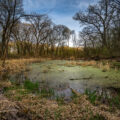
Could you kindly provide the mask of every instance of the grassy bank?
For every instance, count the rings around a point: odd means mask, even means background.
[[[65,65],[68,66],[72,66],[70,65],[77,66],[81,66],[86,67],[87,66],[91,66],[102,69],[104,71],[102,72],[107,71],[112,69],[116,70],[119,70],[120,68],[120,62],[118,62],[115,60],[104,60],[96,61],[92,60],[88,61],[87,60],[85,61],[71,61],[66,63]]]
[[[2,60],[0,60],[0,74],[6,72],[14,73],[27,70],[26,65],[31,64],[29,63],[33,63],[49,60],[51,60],[51,58],[29,58],[27,59],[10,59],[6,60],[6,62],[5,67],[2,67]],[[72,65],[88,66],[94,66],[100,68],[109,70],[111,68],[116,68],[114,69],[120,68],[120,62],[116,62],[115,60],[106,60],[96,61],[92,60],[88,61],[86,60],[83,62],[75,61],[75,59],[71,59],[69,60],[71,61],[66,63],[67,66]]]
[[[26,66],[31,63],[41,62],[42,61],[49,60],[49,58],[43,59],[45,58],[30,58],[28,59],[10,59],[6,60],[6,62],[5,67],[2,67],[2,62],[0,59],[0,74],[5,73],[3,72],[17,73],[18,72],[27,70],[27,67]]]
[[[21,106],[22,115],[23,114],[30,117],[31,119],[32,120],[75,120],[119,120],[120,118],[119,116],[120,110],[115,107],[114,106],[114,111],[111,111],[111,107],[104,104],[93,104],[89,99],[90,96],[91,96],[92,99],[92,95],[85,96],[87,95],[84,95],[80,94],[75,91],[73,91],[74,93],[74,95],[71,101],[69,102],[67,102],[63,100],[60,100],[63,98],[59,98],[56,100],[49,100],[42,94],[51,94],[47,92],[39,92],[33,88],[38,85],[34,83],[26,83],[22,86],[15,86],[13,83],[11,86],[4,90],[4,94],[6,97],[8,101],[7,103],[3,100],[1,106],[3,106],[7,104],[14,104],[19,107]],[[1,117],[3,113],[4,114],[6,115],[4,111],[3,112],[3,107],[1,107],[0,111],[0,115]],[[9,109],[11,108],[7,107],[7,111],[10,112]]]

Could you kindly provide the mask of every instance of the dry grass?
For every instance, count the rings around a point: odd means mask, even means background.
[[[109,71],[111,68],[111,66],[109,62],[108,61],[104,64],[101,62],[99,62],[96,66],[101,69],[102,69],[103,72]]]
[[[89,66],[93,66],[99,68],[104,72],[105,72],[111,69],[111,65],[108,61],[104,61],[104,63],[103,65],[103,61],[95,62],[97,61],[87,61],[81,62],[83,61],[79,62],[77,61],[74,61],[70,62],[66,62],[65,66],[80,66],[84,67]]]
[[[120,120],[120,119],[119,115],[120,111],[116,109],[114,113],[109,112],[109,107],[105,105],[102,105],[94,106],[88,101],[86,96],[84,95],[80,95],[72,101],[69,103],[62,105],[58,105],[58,103],[57,102],[53,100],[49,100],[42,98],[41,98],[38,96],[33,95],[29,94],[27,94],[24,96],[23,96],[21,100],[17,101],[14,99],[12,99],[19,95],[18,94],[14,89],[14,92],[12,91],[9,93],[11,98],[10,100],[14,100],[15,101],[11,103],[18,103],[23,106],[24,110],[28,110],[30,115],[31,115],[32,120],[55,120],[53,119],[60,120],[80,120],[84,118],[85,120],[89,120],[90,117],[95,115],[98,114],[103,116],[107,119],[105,120]],[[2,110],[4,110],[3,108]]]
[[[88,119],[92,116],[90,115],[94,115],[98,114],[103,116],[108,120],[120,120],[120,111],[116,109],[114,113],[109,112],[109,108],[110,109],[108,106],[102,105],[95,106],[90,103],[85,95],[80,95],[72,101],[69,103],[59,106],[57,102],[53,100],[49,100],[41,98],[40,97],[39,95],[25,94],[23,93],[25,92],[23,88],[22,93],[21,95],[18,89],[18,91],[14,89],[15,90],[11,90],[5,95],[9,98],[7,99],[3,96],[0,95],[0,119],[12,119],[12,116],[20,119],[22,120],[22,118],[18,118],[21,116],[17,116],[18,114],[22,116],[27,120],[52,120],[56,119],[57,120],[74,120],[81,119],[90,120]],[[26,70],[26,65],[31,63],[34,62],[38,62],[46,60],[44,59],[35,59],[31,58],[33,59],[27,59],[11,60],[7,60],[7,64],[6,64],[5,68],[0,67],[0,72],[8,70],[12,72],[18,72],[21,70]],[[102,62],[97,63],[96,61],[86,61],[84,62],[69,62],[65,64],[67,65],[71,65],[76,66],[74,65],[87,66],[93,66],[97,67],[101,69],[109,70],[110,68],[110,64],[106,62],[104,65]],[[4,82],[0,84],[2,85],[1,86],[11,87],[11,83],[9,82]],[[9,117],[10,115],[11,117],[11,118]]]
[[[22,114],[22,116],[26,117],[26,120],[29,118],[32,118],[29,120],[79,120],[77,119],[81,120],[83,119],[88,120],[92,117],[90,116],[94,116],[98,114],[102,116],[107,120],[120,120],[120,109],[119,111],[116,107],[113,112],[114,113],[110,112],[110,107],[106,105],[97,104],[97,106],[95,106],[89,102],[86,95],[82,95],[79,93],[73,90],[72,91],[78,96],[75,98],[70,102],[63,105],[59,105],[57,101],[53,100],[49,100],[41,97],[39,94],[37,95],[28,92],[23,88],[15,88],[15,89],[10,89],[3,94],[8,98],[3,97],[5,96],[0,96],[0,120],[3,116],[5,118],[9,118],[9,116],[15,116],[17,120],[17,118],[19,118],[18,114]],[[12,118],[10,119],[12,120]],[[13,87],[14,88],[14,85]]]
[[[29,115],[28,111],[24,106],[17,102],[12,102],[8,100],[8,99],[1,95],[0,96],[0,120],[20,120],[18,119],[23,120],[32,120],[30,114]]]
[[[96,64],[96,62],[94,61],[87,61],[81,62],[74,61],[70,62],[66,62],[65,66],[66,65],[70,65],[77,66],[75,65],[86,66],[95,66]]]
[[[29,59],[11,59],[6,61],[6,64],[4,68],[3,69],[2,64],[0,64],[0,68],[0,73],[3,73],[9,71],[11,73],[16,73],[22,71],[28,71],[28,68],[26,68],[26,65],[35,62],[33,63],[38,62],[44,61],[47,59],[39,58],[31,58]],[[3,62],[0,62],[1,63]]]
[[[3,88],[8,88],[12,86],[11,82],[9,81],[0,81],[0,86],[1,90]]]

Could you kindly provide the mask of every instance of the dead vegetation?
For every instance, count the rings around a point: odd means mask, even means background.
[[[111,112],[110,107],[106,105],[97,104],[97,106],[93,105],[88,101],[87,96],[76,93],[76,91],[74,91],[77,96],[76,98],[75,98],[70,102],[63,105],[59,105],[56,100],[48,100],[44,98],[42,98],[38,95],[28,93],[23,89],[14,89],[7,91],[4,95],[7,97],[5,98],[4,96],[0,95],[0,120],[46,120],[90,120],[90,118],[92,118],[97,115],[103,117],[104,119],[105,120],[120,120],[120,110],[119,110],[116,108],[115,107],[114,112]],[[7,62],[7,66],[11,66],[11,71],[12,69],[21,70],[26,70],[25,65],[33,62],[39,62],[44,60],[33,59],[29,60],[25,59],[21,59],[23,60],[12,60]],[[91,62],[70,62],[66,64],[72,64],[73,66],[77,65],[84,66],[92,66],[102,68],[104,67],[105,69],[109,70],[109,64],[106,63],[104,66],[103,63],[101,63],[99,64],[94,61],[89,61]],[[8,81],[5,81],[0,83],[0,87],[1,89],[4,85],[4,88],[8,88],[13,85]],[[12,72],[17,72],[13,70]],[[15,65],[14,67],[12,66]]]
[[[120,118],[120,111],[116,109],[113,111],[115,111],[114,113],[110,112],[110,108],[108,106],[104,105],[99,105],[99,104],[96,106],[92,105],[87,99],[87,96],[79,94],[74,91],[77,96],[77,97],[72,100],[71,102],[60,105],[54,100],[48,100],[44,98],[39,97],[39,95],[29,94],[24,95],[20,98],[22,99],[12,99],[19,95],[14,91],[11,90],[9,94],[10,95],[8,99],[11,100],[5,103],[5,99],[3,102],[6,104],[10,106],[11,105],[16,106],[18,112],[21,112],[21,108],[22,110],[22,114],[29,115],[30,115],[29,117],[33,120],[79,120],[90,120],[90,118],[92,118],[97,115],[101,116],[105,119],[103,120],[119,120]],[[0,111],[4,111],[4,108],[6,111],[6,108],[8,109],[8,113],[6,112],[5,116],[9,113],[9,108],[4,106],[4,105],[2,102],[0,109],[1,107]],[[12,110],[10,107],[10,111]],[[8,120],[12,120],[14,119],[10,119]],[[14,102],[10,102],[10,101],[12,101]],[[26,118],[25,120],[27,120]]]
[[[92,61],[83,61],[85,62],[79,61],[69,61],[71,62],[66,62],[65,66],[72,66],[70,67],[79,66],[86,67],[87,66],[91,66],[99,68],[104,72],[109,71],[111,68],[111,62],[107,61],[98,61],[100,62]]]
[[[28,71],[29,70],[26,66],[27,64],[41,62],[41,61],[45,61],[47,59],[39,58],[30,58],[28,59],[11,59],[6,61],[5,67],[2,67],[2,63],[0,60],[0,74],[8,72],[13,73],[17,73],[21,71]]]
[[[17,102],[12,102],[5,98],[4,96],[0,95],[0,120],[32,120],[31,117],[31,115],[29,114],[27,109],[21,104]]]
[[[83,61],[85,62],[79,61],[69,61],[71,62],[66,62],[65,66],[66,65],[70,65],[77,66],[75,65],[86,66],[91,66],[96,65],[96,62],[94,61]]]

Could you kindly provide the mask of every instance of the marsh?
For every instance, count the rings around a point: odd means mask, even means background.
[[[69,64],[72,62],[65,60],[48,60],[38,63],[33,63],[27,66],[28,68],[29,66],[30,71],[19,73],[21,74],[13,75],[10,78],[10,79],[16,81],[23,82],[27,79],[28,79],[33,82],[38,82],[39,84],[40,89],[45,88],[53,89],[55,91],[55,95],[63,96],[67,98],[70,98],[72,95],[72,89],[78,92],[83,94],[84,93],[86,89],[88,89],[92,91],[96,90],[97,91],[100,93],[102,91],[109,92],[109,88],[120,88],[120,71],[118,70],[111,69],[106,71],[104,71],[101,69],[94,66],[86,66]],[[76,62],[84,63],[84,61],[78,61]]]

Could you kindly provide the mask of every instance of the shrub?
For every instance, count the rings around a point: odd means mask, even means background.
[[[39,83],[38,82],[34,83],[29,80],[26,80],[24,83],[24,87],[28,90],[34,92],[38,92],[39,90]]]
[[[40,91],[41,96],[44,97],[50,97],[54,95],[54,90],[51,88],[45,89],[47,88],[42,88]]]
[[[56,96],[56,100],[59,106],[60,105],[61,105],[65,104],[64,97],[62,96]]]
[[[93,104],[95,104],[95,102],[97,98],[96,91],[93,91],[93,92],[87,89],[86,89],[85,93],[88,97],[89,101]]]

